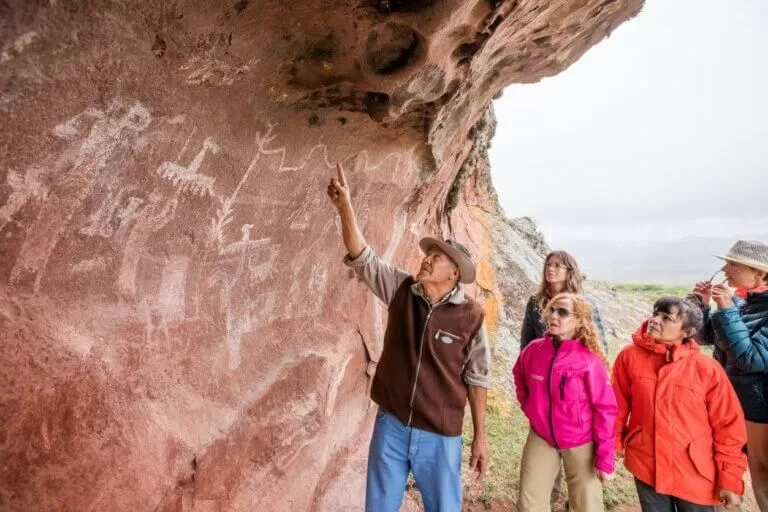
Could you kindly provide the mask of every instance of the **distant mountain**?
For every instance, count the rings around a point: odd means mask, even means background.
[[[737,238],[768,241],[768,234],[726,238],[691,237],[672,241],[660,241],[614,242],[575,240],[556,240],[552,247],[565,249],[576,257],[584,273],[591,279],[595,279],[620,282],[655,283],[670,285],[690,285],[698,280],[707,279],[722,266],[721,260],[715,258],[713,254],[724,254]]]

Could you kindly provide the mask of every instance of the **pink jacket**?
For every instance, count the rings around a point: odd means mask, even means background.
[[[600,358],[591,352],[578,340],[563,340],[556,351],[551,338],[546,337],[531,342],[521,353],[513,369],[517,395],[523,411],[529,419],[532,430],[552,446],[561,449],[571,448],[594,442],[596,455],[595,468],[610,474],[615,469],[614,426],[617,415],[617,401],[609,379],[608,373]]]

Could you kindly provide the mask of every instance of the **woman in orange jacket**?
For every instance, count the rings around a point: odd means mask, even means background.
[[[616,430],[617,453],[624,456],[625,466],[634,476],[643,511],[679,511],[692,512],[715,511],[714,506],[722,504],[729,508],[737,505],[744,490],[743,475],[748,464],[743,449],[746,442],[745,420],[737,397],[721,365],[701,352],[693,337],[702,328],[703,318],[700,309],[685,299],[664,296],[655,303],[652,316],[634,333],[632,343],[621,351],[614,365],[613,384],[619,408]]]

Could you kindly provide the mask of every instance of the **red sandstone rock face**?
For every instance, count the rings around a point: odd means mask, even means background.
[[[419,256],[416,241],[423,233],[454,233],[484,258],[493,247],[481,211],[495,212],[495,202],[474,171],[451,186],[473,146],[473,127],[493,95],[510,82],[531,82],[560,71],[640,8],[641,0],[502,1],[360,0],[342,2],[59,0],[0,2],[0,340],[0,510],[228,511],[241,510],[357,510],[362,502],[365,456],[373,409],[366,395],[381,343],[385,312],[342,265],[339,224],[323,192],[336,161],[345,163],[363,230],[380,255],[407,267]],[[473,292],[482,299],[489,285]]]

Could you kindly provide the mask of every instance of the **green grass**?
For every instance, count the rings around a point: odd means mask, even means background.
[[[617,291],[643,295],[648,299],[655,300],[663,296],[673,296],[684,297],[692,290],[688,287],[682,286],[669,286],[657,284],[623,283],[615,283],[611,286]]]
[[[490,461],[488,473],[481,482],[476,482],[474,475],[467,471],[463,472],[466,499],[482,503],[487,506],[495,502],[511,502],[516,501],[519,481],[519,473],[522,451],[528,431],[528,420],[517,406],[506,412],[490,409],[486,417],[486,431]],[[463,467],[467,468],[473,434],[471,421],[467,421],[469,427],[465,429],[463,438],[465,447],[464,454],[465,462]]]

